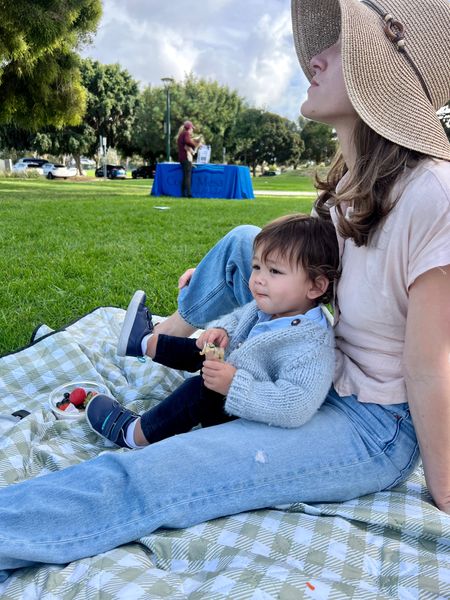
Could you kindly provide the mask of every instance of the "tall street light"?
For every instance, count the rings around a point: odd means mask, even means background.
[[[166,117],[165,121],[166,143],[166,158],[167,162],[171,162],[170,149],[170,138],[171,134],[170,121],[170,86],[174,83],[174,79],[170,77],[164,77],[160,80],[163,82],[166,92]]]

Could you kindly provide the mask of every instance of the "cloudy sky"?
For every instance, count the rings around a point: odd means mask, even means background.
[[[236,90],[254,106],[263,108],[294,120],[298,117],[300,104],[305,95],[308,84],[299,67],[292,39],[290,16],[290,0],[164,0],[103,0],[103,16],[93,44],[85,49],[82,54],[105,63],[118,63],[143,85],[161,85],[161,77],[170,76],[181,81],[186,73],[193,72],[196,76],[216,81]]]

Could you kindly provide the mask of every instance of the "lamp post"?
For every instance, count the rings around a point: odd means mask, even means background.
[[[166,156],[167,162],[171,162],[170,149],[170,138],[171,134],[170,121],[170,86],[174,83],[174,79],[170,77],[164,77],[160,80],[163,82],[166,92],[166,116],[165,121],[166,143]]]

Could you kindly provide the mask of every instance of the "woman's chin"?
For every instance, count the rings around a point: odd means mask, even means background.
[[[300,112],[302,116],[306,118],[311,119],[314,114],[314,107],[312,102],[309,97],[308,95],[307,97],[301,105],[300,108]]]
[[[308,118],[308,108],[304,106],[307,102],[306,100],[300,107],[300,113],[303,117]]]

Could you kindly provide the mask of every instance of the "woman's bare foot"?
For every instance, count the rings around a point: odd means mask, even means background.
[[[155,325],[154,328],[155,333],[161,333],[178,337],[188,337],[197,330],[187,323],[180,315],[177,310],[165,320]]]

